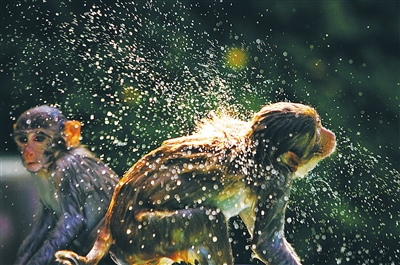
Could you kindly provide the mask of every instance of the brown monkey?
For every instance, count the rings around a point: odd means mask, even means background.
[[[98,230],[104,224],[104,217],[111,199],[114,188],[118,181],[117,175],[101,161],[93,156],[88,150],[79,144],[81,124],[77,121],[67,120],[58,109],[47,106],[41,106],[29,110],[22,114],[14,125],[14,139],[17,144],[21,154],[23,164],[32,174],[40,201],[35,224],[29,236],[25,239],[18,252],[16,264],[33,265],[55,264],[54,255],[57,250],[66,248],[84,254],[93,243],[97,236]]]
[[[126,173],[117,186],[107,213],[105,223],[91,251],[84,257],[69,251],[60,251],[56,253],[57,260],[66,264],[96,264],[108,250],[118,264],[164,264],[175,262],[188,262],[192,264],[234,264],[227,231],[227,219],[238,214],[241,217],[252,236],[252,248],[257,258],[267,264],[300,264],[300,260],[293,249],[287,242],[284,236],[285,211],[288,201],[293,178],[304,175],[315,166],[317,162],[331,154],[336,147],[335,134],[321,126],[320,118],[313,108],[300,104],[282,102],[265,106],[256,114],[251,122],[245,122],[227,117],[214,117],[201,123],[196,134],[165,141],[163,145],[142,158]]]

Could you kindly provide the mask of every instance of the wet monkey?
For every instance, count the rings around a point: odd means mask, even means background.
[[[193,264],[234,264],[229,241],[227,219],[239,214],[251,235],[251,242],[255,257],[267,264],[300,264],[300,259],[284,237],[285,210],[287,206],[293,178],[302,176],[315,167],[318,162],[332,153],[336,144],[335,135],[323,127],[315,109],[301,104],[282,102],[264,106],[249,123],[225,116],[214,116],[199,123],[197,132],[191,135],[165,141],[162,145],[142,158],[126,173],[117,186],[107,213],[105,224],[92,248],[85,257],[70,251],[60,251],[56,253],[57,260],[66,264],[96,264],[107,251],[118,264],[170,264],[174,262],[185,262]]]
[[[84,254],[92,245],[97,236],[98,230],[104,223],[104,217],[111,199],[115,186],[118,181],[117,175],[101,161],[93,156],[88,150],[80,145],[80,132],[81,124],[77,121],[67,120],[58,109],[47,106],[41,106],[26,111],[18,119],[14,126],[13,136],[20,152],[23,164],[32,174],[39,199],[39,204],[34,225],[31,232],[19,248],[17,256],[16,264],[31,265],[58,264],[55,260],[54,253],[60,249],[69,249]]]

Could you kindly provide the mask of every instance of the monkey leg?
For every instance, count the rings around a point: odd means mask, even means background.
[[[200,207],[173,211],[138,211],[135,215],[135,222],[122,222],[119,220],[118,224],[111,224],[112,233],[115,240],[115,244],[124,257],[128,264],[158,264],[157,261],[164,258],[177,262],[183,261],[192,264],[206,264],[219,265],[224,264],[229,265],[233,264],[233,258],[229,241],[225,217],[218,209],[205,207]]]

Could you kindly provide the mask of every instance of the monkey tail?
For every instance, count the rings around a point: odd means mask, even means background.
[[[92,248],[86,256],[81,256],[76,253],[72,251],[65,250],[61,251],[57,251],[55,255],[56,261],[62,264],[67,265],[94,265],[98,264],[101,259],[107,254],[110,247],[113,241],[110,231],[108,226],[104,226],[100,231],[98,236]]]
[[[86,256],[86,263],[84,264],[93,265],[98,264],[98,263],[102,258],[104,256],[107,254],[113,242],[113,241],[110,230],[108,226],[109,225],[105,225],[100,231],[98,236],[92,248]]]

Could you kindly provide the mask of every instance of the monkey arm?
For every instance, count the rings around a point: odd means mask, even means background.
[[[50,264],[54,259],[54,255],[57,250],[67,248],[82,251],[84,246],[83,244],[93,227],[87,225],[89,221],[90,225],[99,222],[102,218],[97,218],[98,208],[100,206],[90,200],[88,195],[90,194],[93,199],[100,199],[96,193],[96,186],[93,184],[94,180],[92,174],[96,174],[89,163],[79,156],[67,155],[58,160],[57,168],[54,172],[53,181],[58,184],[54,187],[58,195],[57,200],[60,205],[60,212],[56,226],[46,230],[47,231],[46,240],[42,241],[40,247],[29,261],[28,265]],[[101,184],[102,178],[96,175],[96,180]],[[89,211],[93,212],[91,217],[95,220],[88,220],[90,217]]]
[[[50,264],[50,262],[54,260],[54,256],[55,252],[59,249],[64,248],[75,239],[76,235],[80,233],[83,229],[85,225],[82,215],[72,215],[68,213],[64,213],[62,218],[57,224],[57,228],[52,231],[52,232],[44,242],[43,244],[33,257],[25,264],[29,265]]]
[[[44,206],[41,201],[36,214],[37,218],[31,232],[19,248],[17,255],[17,260],[15,264],[26,264],[39,248],[42,243],[44,242],[46,234],[50,227],[53,227],[56,222],[55,216],[50,212],[48,208]]]
[[[253,241],[256,245],[255,253],[258,258],[267,264],[272,265],[279,264],[296,265],[300,265],[300,260],[294,250],[286,240],[284,236],[285,208],[286,210],[288,195],[284,194],[264,204],[258,208],[254,232],[254,237]]]
[[[27,264],[28,265],[50,264],[54,259],[54,255],[57,250],[65,248],[77,238],[86,227],[86,218],[82,210],[79,206],[80,199],[78,198],[84,195],[80,195],[78,190],[72,188],[68,189],[66,185],[62,185],[64,196],[61,200],[62,204],[62,213],[57,222],[56,227],[52,228],[47,235],[45,240],[37,251],[32,257]],[[72,186],[70,182],[67,186]]]

